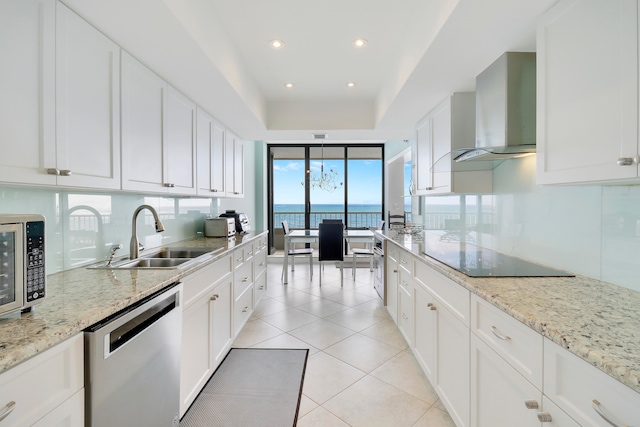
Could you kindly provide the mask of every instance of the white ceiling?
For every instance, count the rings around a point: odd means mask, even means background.
[[[312,141],[312,133],[327,133],[330,141],[382,141],[392,139],[413,139],[415,124],[448,95],[454,92],[475,90],[475,76],[505,51],[535,51],[536,18],[557,0],[323,0],[62,0],[70,7],[243,138],[249,140],[286,141]],[[274,38],[285,41],[284,49],[274,50],[267,43]],[[367,47],[355,49],[351,42],[360,36],[368,41]],[[357,83],[352,89],[345,86],[350,80]],[[285,88],[286,81],[294,83],[294,89]]]

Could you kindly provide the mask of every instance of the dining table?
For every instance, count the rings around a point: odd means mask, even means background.
[[[300,243],[310,243],[317,242],[319,237],[319,229],[298,229],[296,230],[292,230],[289,234],[285,235],[284,242],[284,254],[285,254],[283,262],[283,283],[288,285],[288,252],[291,244]],[[370,230],[354,229],[346,229],[344,232],[344,238],[349,243],[364,243],[368,245],[374,245],[374,232]]]

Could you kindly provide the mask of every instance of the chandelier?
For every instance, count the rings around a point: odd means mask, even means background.
[[[312,189],[317,188],[328,192],[332,192],[336,190],[338,186],[342,186],[343,183],[338,180],[339,176],[337,171],[333,169],[329,169],[329,171],[325,173],[324,166],[324,143],[321,146],[321,163],[320,172],[313,172],[310,170],[306,171],[309,173],[309,183]],[[300,183],[304,186],[304,182]]]

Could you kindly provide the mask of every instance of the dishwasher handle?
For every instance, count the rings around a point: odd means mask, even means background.
[[[165,316],[180,307],[180,292],[181,286],[174,285],[169,291],[165,289],[148,297],[89,328],[86,333],[96,335],[98,342],[102,342],[104,360],[110,355],[142,333],[151,326]]]

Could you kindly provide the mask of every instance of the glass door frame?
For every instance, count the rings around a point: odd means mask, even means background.
[[[280,143],[267,143],[267,175],[268,179],[267,196],[267,225],[269,232],[269,253],[271,254],[274,247],[274,239],[276,226],[275,222],[274,201],[274,170],[273,166],[274,156],[272,148],[282,147],[301,148],[305,149],[304,158],[305,171],[309,171],[311,166],[310,152],[312,147],[319,148],[323,145],[319,143],[292,144]],[[381,172],[381,180],[382,184],[380,189],[381,199],[381,220],[384,219],[385,205],[386,207],[384,190],[385,180],[385,176],[384,143],[366,143],[360,144],[338,143],[324,143],[325,149],[328,145],[333,148],[338,147],[343,147],[344,177],[343,185],[344,189],[343,204],[344,204],[343,221],[348,221],[349,212],[348,197],[348,174],[349,148],[360,148],[371,147],[380,149]],[[305,229],[311,228],[311,201],[310,174],[305,172],[305,199],[304,203]]]

